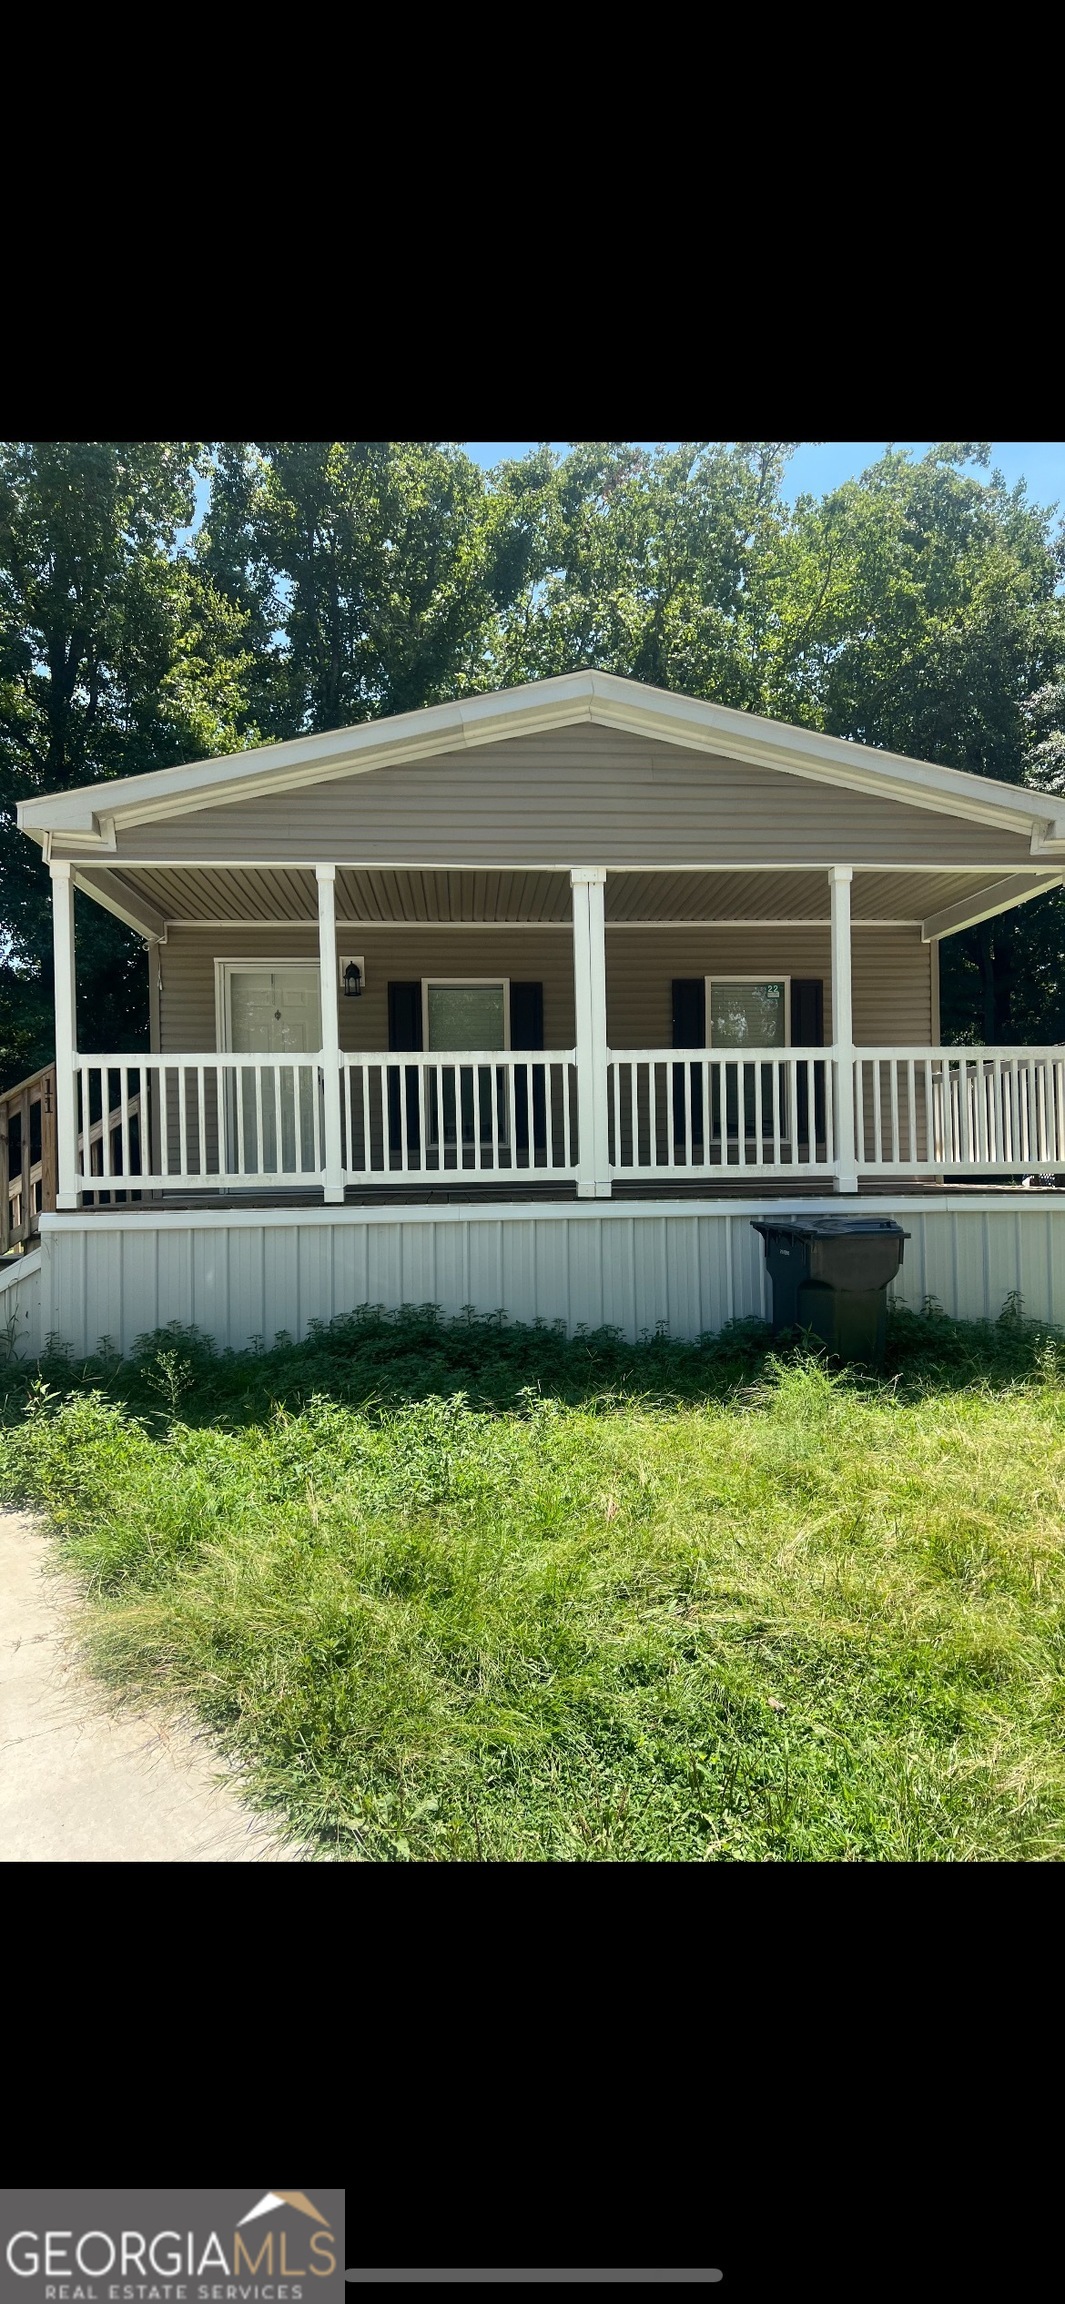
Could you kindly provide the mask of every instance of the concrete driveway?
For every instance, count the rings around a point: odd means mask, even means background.
[[[0,1513],[0,1862],[113,1862],[271,1863],[307,1860],[310,1852],[286,1844],[269,1824],[247,1810],[231,1787],[213,1781],[221,1765],[205,1743],[152,1711],[111,1711],[105,1696],[74,1661],[69,1640],[74,1596],[66,1578],[43,1572],[50,1544],[29,1516]]]

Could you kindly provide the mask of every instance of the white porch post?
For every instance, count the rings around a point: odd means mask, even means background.
[[[835,1054],[836,1155],[834,1189],[842,1193],[856,1193],[858,1186],[854,1115],[854,1059],[852,1001],[851,892],[853,868],[837,864],[829,869],[831,920],[832,1035]]]
[[[77,1081],[75,1071],[76,1024],[76,1000],[74,922],[74,892],[70,862],[53,862],[50,866],[52,889],[56,1063],[57,1210],[78,1208],[77,1137]]]
[[[324,1121],[324,1202],[342,1204],[344,1196],[341,1117],[341,1097],[335,904],[335,864],[320,864],[315,867],[317,884]]]
[[[162,1170],[161,1126],[162,1116],[162,1073],[146,1073],[144,1080],[144,1107],[147,1111],[147,1146],[149,1167],[152,1174],[160,1174]],[[149,1050],[153,1055],[161,1052],[161,955],[164,939],[150,934],[146,940],[149,987]]]
[[[582,1197],[610,1197],[611,1177],[608,1153],[608,1115],[605,936],[605,867],[584,867],[571,869],[579,1146],[577,1194]]]
[[[149,1009],[149,1047],[151,1053],[159,1053],[161,1048],[160,953],[163,941],[157,936],[149,934],[146,938],[146,951],[148,971]]]

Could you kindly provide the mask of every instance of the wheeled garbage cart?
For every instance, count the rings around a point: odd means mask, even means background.
[[[883,1362],[886,1337],[887,1286],[901,1267],[904,1241],[911,1236],[892,1218],[814,1215],[751,1220],[764,1241],[766,1264],[772,1284],[774,1334],[794,1329],[804,1330],[836,1357],[878,1368]]]

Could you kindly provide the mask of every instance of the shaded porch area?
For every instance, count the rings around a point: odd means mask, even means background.
[[[1057,1049],[951,1049],[938,1043],[938,939],[981,911],[1023,899],[1033,875],[1007,884],[981,869],[879,865],[683,871],[573,865],[566,870],[414,872],[342,867],[100,865],[54,864],[57,1004],[55,1200],[59,1208],[149,1204],[188,1207],[591,1198],[871,1191],[884,1182],[907,1190],[1065,1172],[1065,1054]],[[148,944],[151,1050],[86,1053],[76,1045],[74,886],[141,928]]]

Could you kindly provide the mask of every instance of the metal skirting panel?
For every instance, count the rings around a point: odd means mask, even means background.
[[[753,1200],[727,1206],[596,1203],[454,1209],[317,1209],[155,1215],[96,1212],[86,1218],[56,1216],[43,1219],[40,1335],[55,1334],[84,1355],[105,1335],[127,1351],[138,1335],[173,1321],[194,1325],[235,1350],[283,1330],[300,1338],[313,1318],[325,1320],[364,1304],[438,1304],[445,1313],[505,1311],[512,1320],[564,1321],[569,1331],[609,1324],[634,1339],[663,1327],[679,1338],[717,1330],[730,1318],[768,1313],[762,1242],[751,1226],[751,1215],[782,1213],[782,1202]],[[1065,1324],[1065,1201],[1028,1197],[961,1207],[948,1195],[932,1207],[904,1198],[862,1198],[862,1213],[894,1213],[910,1235],[897,1293],[916,1308],[929,1295],[958,1317],[996,1316],[1015,1290],[1029,1314]],[[802,1209],[841,1213],[840,1201],[803,1199]]]
[[[9,1355],[36,1357],[44,1340],[45,1331],[42,1326],[42,1251],[35,1248],[0,1269],[0,1359]]]

